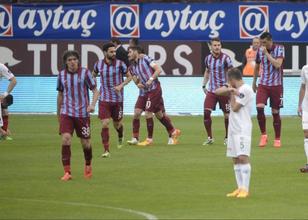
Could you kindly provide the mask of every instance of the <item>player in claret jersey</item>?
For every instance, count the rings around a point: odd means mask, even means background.
[[[214,139],[212,133],[212,126],[211,113],[216,107],[218,101],[220,108],[223,112],[224,116],[225,130],[225,136],[224,145],[227,141],[228,119],[229,113],[230,111],[229,98],[224,96],[217,96],[214,91],[227,83],[227,71],[232,68],[231,58],[226,54],[221,51],[221,42],[219,38],[214,38],[210,40],[211,53],[205,59],[205,67],[204,78],[202,87],[206,95],[204,103],[204,124],[207,134],[208,138],[202,145],[209,145],[214,143]],[[208,81],[209,85],[207,86]]]
[[[166,129],[171,139],[169,139],[168,144],[178,144],[178,138],[180,134],[180,130],[175,128],[172,124],[170,118],[164,112],[164,103],[162,95],[162,91],[158,77],[161,72],[161,70],[159,66],[153,59],[146,55],[140,56],[142,49],[137,46],[135,47],[129,47],[128,52],[129,59],[131,64],[129,71],[133,78],[139,89],[143,89],[146,100],[145,109],[145,114],[147,119],[153,118],[153,112],[156,117],[163,125]],[[152,139],[147,138],[146,140],[138,144],[140,146],[146,146],[152,144]]]
[[[285,51],[284,46],[273,43],[272,37],[270,33],[264,32],[260,37],[262,46],[258,50],[256,58],[256,63],[254,71],[254,77],[252,86],[255,93],[257,91],[256,95],[257,117],[261,133],[261,136],[259,144],[260,147],[265,147],[267,143],[268,139],[266,128],[266,120],[264,112],[265,105],[267,104],[267,100],[270,99],[270,106],[272,110],[273,120],[273,125],[275,133],[275,137],[274,141],[273,146],[277,148],[281,147],[281,142],[280,138],[281,132],[281,127],[280,110],[283,106],[283,63],[285,55]],[[260,74],[260,78],[258,88],[256,83],[259,72]]]
[[[67,181],[72,179],[70,163],[71,153],[71,141],[74,130],[80,139],[84,151],[85,165],[84,176],[87,180],[92,177],[92,169],[91,165],[92,155],[92,150],[90,138],[90,117],[89,113],[94,111],[99,95],[96,85],[91,73],[88,69],[84,68],[79,65],[79,55],[77,51],[66,51],[63,56],[63,61],[65,65],[65,69],[59,72],[57,86],[58,93],[57,102],[57,113],[60,126],[60,133],[62,137],[62,161],[64,169],[64,175],[60,180]],[[93,98],[91,104],[89,101],[89,88],[93,93]]]
[[[104,152],[101,157],[105,158],[110,157],[109,140],[109,126],[110,118],[112,118],[114,127],[118,134],[118,148],[121,148],[123,144],[123,125],[122,121],[123,115],[123,87],[130,82],[131,78],[129,74],[124,81],[123,78],[127,73],[127,66],[123,61],[116,59],[116,49],[114,43],[108,43],[103,46],[103,50],[105,58],[100,60],[95,63],[93,73],[95,76],[100,75],[100,90],[99,113],[99,118],[101,119],[102,125],[101,137],[104,148]]]

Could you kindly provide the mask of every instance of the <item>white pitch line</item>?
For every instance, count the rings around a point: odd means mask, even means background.
[[[72,206],[79,206],[88,207],[101,208],[115,210],[130,213],[144,217],[149,220],[158,220],[158,218],[156,216],[145,212],[128,209],[124,208],[116,207],[101,205],[85,203],[71,202],[58,201],[50,200],[46,200],[30,199],[16,198],[0,197],[0,199],[12,200],[19,201],[38,202],[49,203],[58,204],[62,204]]]

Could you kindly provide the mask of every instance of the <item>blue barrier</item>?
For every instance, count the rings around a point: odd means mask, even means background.
[[[17,113],[56,113],[56,99],[57,95],[56,86],[56,77],[17,77],[18,83],[13,93],[14,97],[14,103],[10,108],[10,112]],[[196,115],[203,115],[203,110],[204,94],[201,87],[202,81],[202,77],[161,77],[160,80],[162,85],[165,104],[167,113],[171,115],[185,115],[189,114]],[[281,111],[281,115],[296,115],[297,111],[298,98],[298,94],[300,83],[300,77],[284,77],[284,107]],[[125,87],[124,110],[124,114],[133,114],[134,105],[138,95],[138,90],[133,82]],[[2,92],[7,85],[7,81],[3,79],[0,83]],[[244,78],[246,83],[251,84],[253,78]],[[216,110],[212,115],[222,115],[221,110]],[[269,106],[266,109],[266,114],[271,114]],[[255,107],[252,114],[256,115]]]

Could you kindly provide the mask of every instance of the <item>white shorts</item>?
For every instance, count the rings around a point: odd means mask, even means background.
[[[303,130],[308,130],[308,111],[303,111],[302,114],[302,126]]]
[[[234,158],[239,156],[242,155],[250,156],[251,148],[251,136],[245,135],[230,135],[229,133],[228,137],[227,150],[227,157],[232,157]]]

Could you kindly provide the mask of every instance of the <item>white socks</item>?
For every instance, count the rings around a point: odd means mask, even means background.
[[[246,163],[248,164],[235,164],[234,167],[235,174],[236,180],[238,187],[238,188],[245,189],[248,193],[249,189],[250,180],[251,172],[251,167],[250,163]],[[308,140],[307,142],[307,151],[308,149]]]
[[[304,141],[304,146],[305,152],[307,159],[307,165],[308,163],[308,138],[305,138]]]
[[[234,164],[234,168],[235,176],[238,188],[238,189],[242,187],[242,178],[240,164]]]

